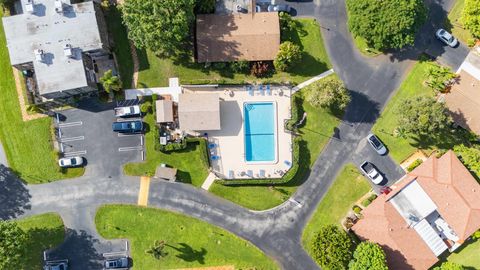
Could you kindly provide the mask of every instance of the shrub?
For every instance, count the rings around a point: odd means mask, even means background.
[[[472,234],[472,238],[475,240],[480,239],[480,229],[476,231]]]
[[[369,242],[362,242],[357,246],[353,255],[353,260],[349,264],[349,270],[363,270],[367,269],[384,270],[388,270],[386,258],[386,255],[383,249],[378,244]]]
[[[434,64],[432,64],[428,69],[428,77],[426,83],[430,88],[437,92],[440,92],[445,93],[449,86],[450,86],[454,83],[454,79],[458,76],[455,73],[451,72],[448,68],[444,67]]]
[[[378,196],[375,194],[373,194],[367,198],[371,201],[375,200]]]
[[[468,38],[467,41],[467,46],[470,47],[474,47],[476,43],[476,39],[474,38]]]
[[[313,240],[312,245],[312,251],[314,259],[323,267],[329,269],[347,269],[348,264],[352,257],[353,242],[349,235],[344,231],[340,229],[335,225],[328,225],[321,228]]]
[[[265,77],[269,74],[270,70],[270,65],[266,62],[259,61],[257,62],[253,62],[250,72],[251,74],[252,75],[258,78]]]
[[[284,71],[289,70],[293,66],[301,61],[302,53],[300,47],[289,41],[286,41],[281,44],[278,52],[276,57],[274,61],[274,65],[277,70]]]
[[[293,94],[291,98],[291,102],[292,106],[291,107],[291,119],[287,121],[286,126],[285,128],[288,130],[293,131],[297,128],[296,125],[301,119],[303,115],[304,111],[302,106],[303,100],[299,95],[300,94]]]
[[[214,69],[221,70],[225,69],[227,67],[227,63],[223,62],[214,62],[212,65]]]
[[[354,205],[352,208],[352,210],[357,214],[361,214],[359,213],[363,210],[357,205]]]
[[[151,95],[152,101],[153,103],[152,104],[154,104],[154,102],[158,99],[158,95],[154,93]]]
[[[238,73],[247,73],[249,69],[249,62],[246,60],[238,60],[240,61],[232,62],[230,64],[230,68],[233,72]]]
[[[447,262],[443,262],[441,265],[434,268],[432,269],[435,270],[464,270],[465,268],[461,265],[454,263],[455,262],[445,261]]]
[[[140,109],[143,114],[145,114],[151,111],[152,106],[150,102],[146,103],[141,104]]]
[[[458,145],[453,148],[454,151],[459,158],[466,167],[472,172],[478,176],[480,176],[480,150],[476,148],[468,147],[462,144],[463,145]]]
[[[342,82],[337,79],[332,77],[328,77],[314,83],[307,88],[306,97],[306,101],[310,103],[312,106],[317,107],[330,108],[332,111],[337,110],[341,110],[345,109],[349,102],[351,98],[348,91],[344,86]]]
[[[464,8],[462,14],[461,20],[463,23],[465,28],[469,30],[471,34],[475,37],[480,38],[480,2],[477,0],[466,0]]]
[[[361,205],[365,207],[366,207],[371,204],[371,202],[377,198],[377,195],[375,194],[373,194],[361,202]]]
[[[410,164],[407,168],[407,171],[410,172],[414,170],[416,168],[423,163],[423,160],[420,159],[416,159],[415,161]]]

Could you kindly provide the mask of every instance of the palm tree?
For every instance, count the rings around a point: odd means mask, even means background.
[[[168,255],[168,253],[164,251],[165,245],[165,241],[161,240],[157,240],[153,243],[155,244],[149,248],[151,249],[144,251],[148,254],[152,254],[152,257],[153,255],[155,259],[159,259]]]
[[[100,82],[101,82],[103,87],[107,93],[110,93],[111,90],[118,91],[122,88],[122,83],[119,77],[117,76],[112,75],[112,70],[109,70],[104,73],[103,77],[100,78]]]

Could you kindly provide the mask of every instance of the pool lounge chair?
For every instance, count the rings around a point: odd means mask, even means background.
[[[265,169],[264,171],[263,169],[259,171],[259,178],[266,178],[265,175]]]
[[[252,96],[254,95],[253,88],[251,85],[249,85],[246,87],[249,95]]]
[[[266,87],[266,92],[268,96],[271,96],[272,95],[271,91],[270,84],[267,84]]]
[[[264,94],[264,89],[262,84],[259,84],[258,87],[259,94],[263,96],[265,93]]]
[[[285,159],[284,164],[289,168],[291,168],[292,164],[290,161],[286,160]]]
[[[247,174],[249,177],[253,177],[253,171],[251,170],[247,170]]]
[[[234,171],[233,170],[229,170],[229,174],[228,177],[229,179],[233,179],[234,177]]]

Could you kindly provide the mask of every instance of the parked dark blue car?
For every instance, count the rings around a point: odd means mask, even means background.
[[[121,122],[114,122],[112,125],[112,129],[114,132],[125,133],[138,133],[143,131],[143,125],[142,121],[125,121]]]

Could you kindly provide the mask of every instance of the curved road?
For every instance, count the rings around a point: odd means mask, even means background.
[[[384,55],[368,59],[361,56],[354,47],[345,23],[346,18],[344,1],[334,0],[294,3],[298,16],[314,17],[320,22],[325,43],[336,73],[340,76],[352,93],[352,100],[338,129],[337,135],[340,139],[330,140],[313,167],[307,181],[293,194],[293,199],[301,203],[302,207],[289,201],[273,209],[259,212],[251,211],[191,186],[178,183],[160,182],[152,181],[150,188],[149,207],[156,207],[170,210],[198,218],[221,227],[251,242],[277,261],[283,269],[319,269],[315,263],[302,248],[301,239],[303,228],[344,164],[358,158],[362,147],[361,140],[367,135],[376,119],[391,95],[399,85],[413,59],[418,56],[419,51],[411,49],[401,53]],[[58,212],[64,220],[67,230],[67,239],[57,250],[57,256],[67,256],[71,262],[73,269],[99,269],[100,253],[115,250],[118,241],[105,241],[96,233],[94,221],[95,211],[100,205],[113,203],[136,204],[139,187],[138,178],[121,176],[120,170],[99,175],[91,175],[89,170],[83,178],[38,185],[24,185],[7,169],[3,165],[0,169],[0,179],[8,188],[1,191],[3,204],[0,210],[0,219],[17,218],[49,212]],[[442,5],[448,9],[452,1],[446,0]],[[400,176],[402,172],[396,171],[395,176]],[[106,177],[115,174],[114,178]],[[393,163],[390,159],[385,162]]]

